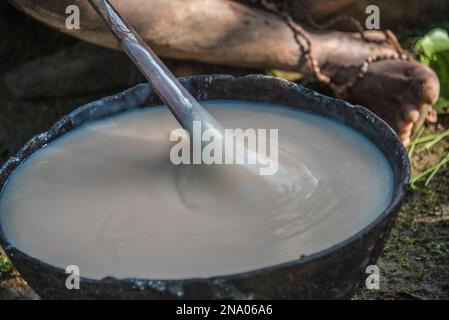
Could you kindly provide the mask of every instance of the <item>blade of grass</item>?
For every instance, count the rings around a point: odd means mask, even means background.
[[[449,152],[444,158],[437,163],[431,166],[414,178],[412,179],[410,184],[412,189],[416,189],[416,187],[415,183],[430,174],[434,176],[431,177],[433,178],[440,168],[445,164],[449,162]],[[426,182],[430,183],[431,179],[427,179]]]
[[[440,135],[440,133],[434,133],[436,134],[431,134],[423,137],[414,139],[410,144],[411,145],[409,146],[416,145],[431,141]]]
[[[416,187],[415,183],[422,179],[424,177],[431,173],[434,169],[435,166],[431,166],[411,180],[411,182],[410,184],[412,189],[416,189]]]
[[[436,135],[434,139],[428,142],[421,148],[416,151],[419,153],[423,151],[428,150],[434,146],[436,144],[446,137],[449,136],[449,130],[447,130],[443,132]]]
[[[430,182],[435,176],[442,166],[448,162],[449,162],[449,152],[437,165],[431,174],[428,178],[425,183],[425,187],[426,185],[427,187]]]

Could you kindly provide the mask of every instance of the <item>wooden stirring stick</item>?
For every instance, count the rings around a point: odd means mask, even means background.
[[[184,129],[188,131],[191,137],[193,137],[193,121],[201,121],[202,132],[208,129],[216,129],[223,135],[223,128],[196,100],[182,85],[137,33],[120,15],[113,7],[108,0],[88,0],[110,28],[112,32],[119,41],[127,54],[139,69],[165,104],[171,111]]]

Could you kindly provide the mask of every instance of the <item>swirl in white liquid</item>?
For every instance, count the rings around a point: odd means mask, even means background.
[[[30,255],[57,266],[78,265],[83,276],[98,279],[106,276],[163,279],[214,276],[252,270],[281,263],[325,249],[352,236],[377,218],[391,200],[392,182],[391,167],[378,149],[356,132],[326,119],[280,107],[235,102],[207,103],[209,112],[226,128],[279,128],[279,172],[270,180],[277,185],[273,193],[272,183],[266,185],[237,166],[173,166],[169,159],[171,130],[179,126],[166,108],[137,111],[88,125],[57,140],[28,159],[10,179],[0,199],[0,216],[2,227],[11,243]]]

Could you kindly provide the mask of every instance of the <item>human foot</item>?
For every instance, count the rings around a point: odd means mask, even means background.
[[[319,73],[324,74],[324,82],[328,83],[338,97],[366,107],[382,118],[397,132],[405,146],[409,145],[411,138],[415,135],[425,122],[433,123],[437,121],[437,116],[433,106],[438,100],[440,89],[440,85],[437,75],[428,67],[412,59],[406,52],[402,51],[393,35],[388,33],[391,38],[391,42],[387,43],[384,32],[369,32],[364,35],[373,41],[365,41],[356,36],[348,36],[344,37],[342,33],[334,32],[332,36],[328,34],[311,34],[315,42],[322,44],[315,56],[319,69]]]
[[[388,123],[397,132],[405,146],[409,145],[411,139],[417,132],[425,122],[433,123],[437,121],[437,116],[435,111],[432,107],[438,99],[440,86],[436,74],[429,68],[415,61],[384,60],[372,63],[363,79],[356,82],[352,88],[347,91],[347,99],[354,103],[360,104],[365,106],[377,114]]]

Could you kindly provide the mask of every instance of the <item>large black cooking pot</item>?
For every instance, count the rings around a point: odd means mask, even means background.
[[[357,130],[373,142],[385,154],[393,169],[394,179],[394,194],[391,202],[375,221],[355,235],[323,251],[274,266],[241,273],[216,277],[175,280],[141,279],[121,279],[107,278],[100,280],[81,278],[80,290],[68,290],[65,285],[67,275],[63,269],[42,262],[20,251],[8,242],[0,225],[0,243],[23,277],[42,298],[78,298],[163,299],[172,298],[203,299],[220,298],[249,299],[270,299],[274,298],[307,299],[349,298],[368,275],[365,272],[368,265],[376,263],[403,200],[409,179],[409,163],[407,155],[398,137],[387,124],[365,108],[323,96],[293,83],[275,78],[257,75],[239,78],[223,75],[197,76],[180,79],[184,86],[200,101],[218,99],[247,100],[288,106],[323,116],[345,124]],[[56,123],[48,132],[38,135],[28,142],[18,154],[7,161],[0,172],[0,190],[2,190],[9,177],[20,164],[42,147],[73,129],[86,123],[138,108],[147,108],[162,103],[148,84],[142,84],[119,94],[82,106]]]

